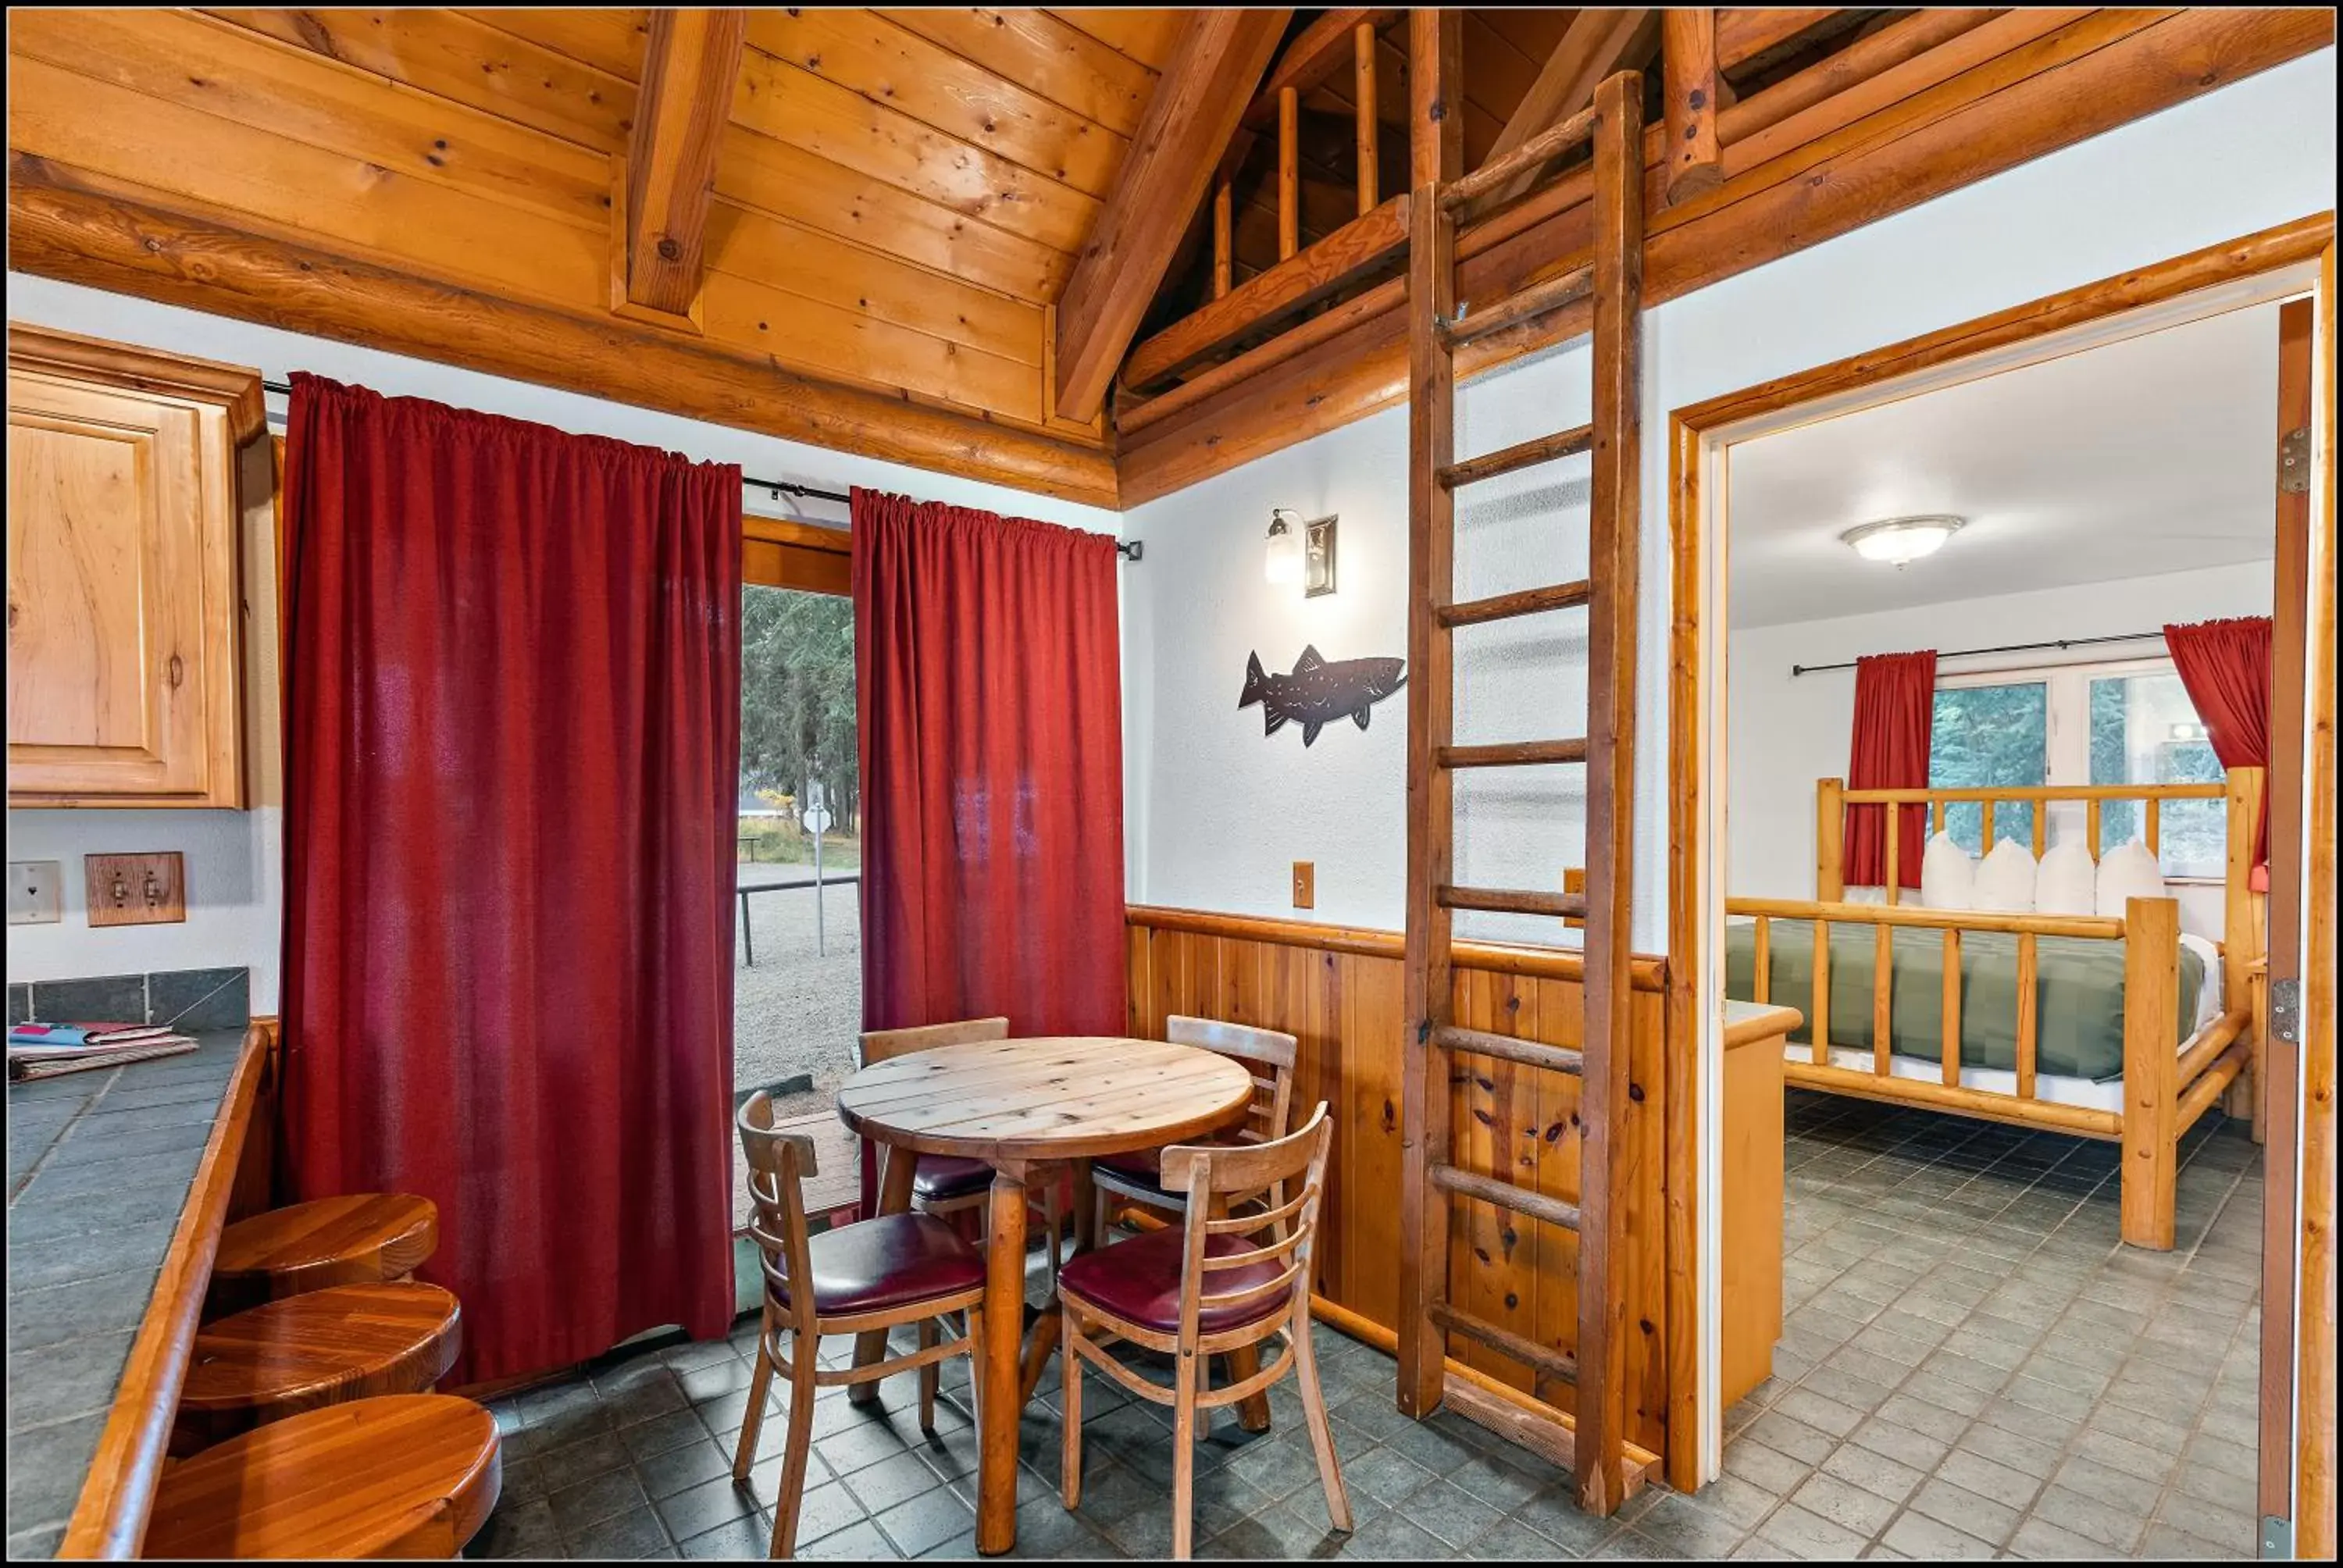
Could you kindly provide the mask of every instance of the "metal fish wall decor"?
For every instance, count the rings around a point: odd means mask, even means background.
[[[1264,735],[1273,734],[1290,721],[1302,723],[1303,745],[1313,744],[1324,724],[1347,716],[1363,730],[1369,727],[1372,705],[1392,695],[1404,684],[1403,658],[1374,658],[1327,662],[1313,646],[1306,646],[1289,674],[1265,674],[1257,653],[1250,654],[1239,709],[1260,703],[1264,709]]]

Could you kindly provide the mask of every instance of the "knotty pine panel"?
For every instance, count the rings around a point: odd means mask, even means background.
[[[964,7],[878,9],[875,14],[1126,137],[1135,133],[1157,79],[1157,72],[1040,9]]]
[[[1166,65],[1179,36],[1184,15],[1177,10],[1080,7],[1045,13],[1057,21],[1070,25],[1159,73]]]
[[[1182,1012],[1282,1030],[1297,1036],[1295,1117],[1323,1099],[1336,1127],[1317,1269],[1319,1293],[1388,1328],[1397,1323],[1403,976],[1397,935],[1213,916],[1213,933],[1179,928],[1179,912],[1132,910],[1127,935],[1131,1030],[1161,1039],[1166,1016]],[[1664,997],[1647,960],[1634,999],[1634,1108],[1625,1132],[1636,1151],[1620,1222],[1631,1333],[1626,1353],[1633,1442],[1664,1452],[1666,1400],[1662,1062]],[[1454,1163],[1575,1202],[1579,1192],[1578,1079],[1458,1053],[1451,1081]],[[1467,1312],[1568,1352],[1574,1345],[1576,1237],[1484,1204],[1458,1199],[1452,1205],[1450,1299]],[[1454,986],[1460,1024],[1564,1046],[1581,1043],[1580,983],[1534,971],[1552,964],[1500,965],[1468,945],[1458,950]],[[1458,1335],[1452,1337],[1450,1355],[1525,1390],[1533,1385],[1528,1370]],[[1564,1410],[1573,1398],[1567,1386],[1537,1391]]]
[[[648,40],[649,12],[643,8],[518,7],[458,11],[460,15],[632,84],[639,84]]]

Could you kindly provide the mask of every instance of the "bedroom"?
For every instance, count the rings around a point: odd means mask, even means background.
[[[2270,488],[2281,432],[2308,415],[2308,307],[2270,299],[2181,320],[2147,317],[2075,352],[1785,427],[1732,447],[1725,487],[1729,625],[1725,682],[1725,993],[1799,1010],[1785,1044],[1784,1326],[1767,1377],[1726,1414],[1725,1471],[1775,1487],[1833,1438],[1854,1442],[1805,1485],[1817,1547],[1904,1507],[1906,1549],[2246,1553],[2255,1545],[2254,1392],[2264,1215],[2256,1074],[2268,1003],[2259,957],[2269,873],[2256,843],[2267,745],[2241,710],[2268,711],[2274,574],[2298,498]]]

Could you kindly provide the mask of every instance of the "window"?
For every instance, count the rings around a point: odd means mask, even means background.
[[[1930,773],[1931,788],[2137,783],[2218,782],[2224,776],[2206,733],[2168,658],[1940,677],[1934,706]],[[2224,873],[2225,809],[2220,800],[2167,802],[2160,809],[2160,856],[2167,877],[2217,879]],[[2101,849],[2146,836],[2140,802],[2109,801],[2101,809]],[[1983,853],[1982,808],[1967,802],[1948,807],[1945,825],[1956,842],[1972,853]],[[2030,803],[2004,803],[1996,808],[1992,836],[2030,845],[2034,828]],[[2055,805],[2045,838],[2051,842],[2084,831],[2087,815],[2080,803]]]

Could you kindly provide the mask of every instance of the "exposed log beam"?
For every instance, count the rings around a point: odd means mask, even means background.
[[[10,266],[34,274],[720,424],[1101,506],[1117,505],[1113,467],[1103,452],[884,394],[785,371],[761,356],[722,348],[705,338],[498,298],[78,187],[73,173],[15,153],[8,163]]]
[[[1279,92],[1290,88],[1302,94],[1320,85],[1353,56],[1353,30],[1360,25],[1377,29],[1400,13],[1395,9],[1345,8],[1327,10],[1314,19],[1282,55],[1245,113],[1243,123],[1249,130],[1264,131],[1277,122]]]
[[[1670,205],[1715,188],[1723,180],[1717,119],[1719,83],[1715,10],[1704,7],[1670,7],[1664,12],[1664,102],[1668,152],[1665,198]]]
[[[1070,279],[1057,311],[1057,409],[1066,417],[1083,422],[1098,415],[1118,362],[1131,340],[1275,47],[1290,12],[1276,8],[1261,10],[1213,9],[1191,12],[1141,122],[1114,186]]]
[[[1578,11],[1528,91],[1504,126],[1483,161],[1484,166],[1510,153],[1534,136],[1592,104],[1595,85],[1634,55],[1639,44],[1646,40],[1653,13],[1648,9],[1587,9]],[[1518,196],[1524,186],[1513,181],[1496,198],[1499,204]]]
[[[1783,7],[1719,8],[1713,13],[1717,66],[1720,71],[1731,70],[1839,14],[1836,9],[1801,9]]]
[[[690,316],[699,299],[705,231],[719,148],[728,126],[745,36],[746,11],[739,9],[655,9],[651,14],[642,79],[626,163],[623,213],[613,216],[623,226],[623,302],[677,316]]]

